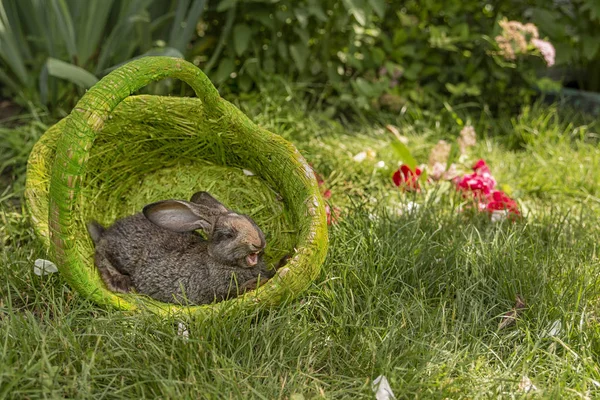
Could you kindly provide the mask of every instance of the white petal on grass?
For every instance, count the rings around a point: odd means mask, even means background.
[[[384,375],[380,375],[373,381],[372,385],[372,389],[375,394],[376,400],[391,400],[396,398],[391,388],[387,379]]]
[[[58,269],[55,264],[50,261],[42,259],[36,259],[34,263],[34,273],[39,276],[47,275],[49,274],[58,272]]]
[[[405,210],[410,213],[418,211],[421,205],[412,201],[408,201],[405,206]]]
[[[547,336],[549,336],[554,337],[559,335],[562,331],[562,324],[560,320],[555,320],[550,327],[547,332]]]
[[[188,338],[189,340],[189,331],[187,327],[183,322],[179,322],[178,325],[177,335],[182,337],[187,340]]]
[[[491,215],[491,221],[494,222],[499,222],[503,221],[507,218],[509,213],[508,210],[494,210]]]
[[[377,168],[383,168],[385,167],[385,163],[384,161],[380,161],[376,163],[375,166]]]
[[[243,173],[247,176],[253,176],[255,175],[252,171],[245,169],[243,169]]]
[[[353,157],[353,160],[357,162],[361,162],[365,160],[367,157],[367,153],[364,151],[357,154]]]
[[[538,389],[527,376],[523,376],[521,381],[519,384],[519,390],[525,393],[528,393],[532,391],[537,391]]]

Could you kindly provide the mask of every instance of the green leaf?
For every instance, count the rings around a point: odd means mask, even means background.
[[[346,8],[354,17],[358,23],[362,26],[366,26],[366,17],[364,4],[362,4],[362,1],[356,0],[342,0]]]
[[[381,18],[383,18],[385,14],[385,0],[369,0],[369,3],[377,15]]]
[[[307,61],[309,54],[309,50],[307,45],[303,43],[298,43],[290,46],[290,53],[299,71],[301,72],[305,69]]]
[[[380,65],[384,62],[385,58],[386,55],[384,50],[378,47],[374,47],[371,51],[371,54],[373,61],[376,65]]]
[[[395,152],[402,163],[408,166],[411,170],[415,171],[417,164],[416,159],[412,155],[410,151],[407,146],[398,140],[392,141],[392,147]]]
[[[233,45],[235,52],[238,56],[242,55],[247,49],[251,39],[252,35],[252,30],[248,25],[244,24],[236,25],[233,31]]]
[[[586,10],[590,12],[590,17],[591,20],[595,20],[600,23],[600,0],[587,0],[583,2],[585,3],[581,6],[581,10]]]
[[[258,21],[258,22],[271,30],[275,30],[275,22],[273,18],[271,18],[271,13],[267,11],[257,11],[247,16],[252,20]]]
[[[238,0],[224,0],[220,1],[218,6],[217,7],[217,12],[222,12],[228,10],[232,8],[237,4]]]
[[[307,11],[318,19],[323,22],[326,22],[328,19],[327,15],[324,12],[320,4],[317,3],[310,5],[307,7]]]
[[[229,58],[225,58],[220,62],[216,72],[214,76],[215,83],[218,84],[222,83],[230,78],[231,73],[235,71],[235,65],[234,60]]]
[[[277,46],[279,55],[283,60],[287,62],[289,58],[288,51],[284,41],[278,41],[278,45]]]
[[[593,36],[583,36],[582,40],[583,50],[584,55],[586,59],[590,61],[594,59],[598,50],[600,46],[600,41],[597,37]]]
[[[48,73],[51,76],[67,80],[83,88],[89,88],[98,82],[98,78],[89,72],[82,68],[72,64],[70,64],[60,60],[52,58],[48,58],[46,62]]]
[[[534,23],[539,27],[541,31],[547,34],[551,37],[559,37],[562,35],[562,31],[564,31],[564,26],[557,21],[557,14],[552,11],[540,8],[534,8],[530,10]]]
[[[251,89],[253,82],[253,81],[249,75],[245,74],[242,74],[238,79],[238,85],[241,91],[243,92],[247,92]]]
[[[307,10],[303,8],[298,8],[294,10],[294,13],[301,27],[305,29],[308,24],[308,18],[309,14]]]
[[[364,79],[359,77],[352,82],[354,87],[355,87],[359,94],[364,96],[368,98],[373,98],[377,96],[379,92],[375,85]]]

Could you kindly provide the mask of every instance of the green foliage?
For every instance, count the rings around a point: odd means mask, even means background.
[[[68,109],[83,91],[115,66],[138,56],[162,54],[183,57],[189,42],[195,34],[196,23],[203,13],[206,0],[183,0],[166,2],[154,0],[91,0],[87,1],[71,0],[1,0],[0,5],[0,82],[0,94],[14,96],[23,101],[40,101],[54,106],[60,104]]]
[[[47,68],[48,57],[82,68],[99,78],[126,60],[150,54],[184,56],[203,69],[224,93],[241,93],[264,88],[267,81],[300,81],[317,93],[315,102],[333,112],[361,113],[382,108],[397,112],[409,103],[431,106],[449,98],[451,102],[469,102],[494,109],[514,106],[529,101],[536,88],[543,91],[557,89],[557,83],[544,76],[546,68],[540,57],[519,57],[515,60],[506,60],[499,55],[495,39],[500,30],[498,22],[503,18],[525,22],[530,20],[539,25],[543,36],[548,35],[557,48],[557,64],[574,68],[581,88],[600,89],[600,74],[595,73],[594,66],[600,62],[600,46],[597,41],[600,13],[596,0],[575,0],[568,2],[501,0],[426,1],[372,0],[226,0],[215,2],[200,0],[106,0],[79,1],[75,0],[0,0],[0,81],[4,95],[19,94],[21,99],[37,101],[40,91],[42,103],[70,105],[83,91],[79,84],[65,84],[60,73]],[[151,87],[154,92],[166,93],[173,89],[172,82]]]
[[[526,3],[509,0],[498,2],[473,0],[445,2],[433,1],[337,0],[278,1],[256,0],[251,2],[225,1],[209,9],[207,20],[215,22],[208,25],[200,41],[219,54],[218,67],[212,73],[213,79],[225,89],[233,91],[246,91],[275,75],[280,75],[318,87],[322,92],[320,102],[338,110],[351,109],[358,112],[380,108],[398,111],[409,101],[423,105],[435,103],[442,97],[464,100],[474,99],[483,104],[497,106],[501,103],[512,105],[527,101],[537,80],[537,70],[543,66],[522,59],[510,64],[496,55],[498,48],[493,38],[499,29],[497,22],[504,15],[519,17]],[[204,64],[205,57],[199,55],[195,61],[209,73],[215,61]]]

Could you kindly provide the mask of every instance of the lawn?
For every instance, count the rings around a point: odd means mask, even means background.
[[[0,133],[0,341],[0,398],[139,398],[374,399],[372,380],[385,374],[397,398],[593,398],[600,395],[600,248],[600,155],[598,125],[593,118],[553,105],[533,105],[511,115],[496,116],[468,105],[428,112],[409,108],[396,115],[381,114],[343,123],[309,107],[292,95],[287,98],[265,96],[236,101],[239,106],[259,124],[293,141],[324,179],[332,194],[331,203],[341,208],[337,223],[330,226],[330,249],[320,277],[299,298],[274,308],[245,312],[234,310],[210,320],[185,320],[189,335],[178,334],[178,321],[99,308],[68,288],[58,273],[40,277],[33,273],[34,259],[47,257],[35,238],[23,204],[26,159],[33,143],[54,120],[43,114],[30,114],[3,123]],[[394,138],[383,126],[396,125],[416,158],[426,163],[429,150],[439,139],[453,140],[467,121],[475,127],[479,139],[473,153],[487,161],[503,189],[517,199],[524,217],[516,222],[491,223],[486,216],[460,212],[449,185],[423,193],[402,193],[390,180],[399,160],[390,145]],[[502,316],[514,307],[517,294],[527,303],[514,324],[499,329]],[[375,156],[358,163],[352,156],[371,148]],[[421,204],[418,208],[407,207],[410,201]]]

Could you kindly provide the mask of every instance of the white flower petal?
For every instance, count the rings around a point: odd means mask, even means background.
[[[508,210],[493,210],[491,216],[491,221],[494,222],[500,222],[506,219],[507,218],[509,213]]]
[[[531,391],[535,391],[538,390],[538,389],[527,376],[523,376],[521,381],[519,384],[519,390],[523,392],[527,393]]]
[[[189,331],[187,327],[184,323],[180,322],[179,321],[178,326],[177,335],[182,337],[187,340],[188,338],[189,340]]]
[[[547,332],[547,336],[550,336],[554,337],[560,335],[562,331],[562,324],[560,320],[555,320],[552,324]]]
[[[372,385],[372,389],[375,394],[376,400],[389,400],[396,399],[387,379],[384,375],[380,375],[373,381]]]
[[[58,269],[55,264],[50,261],[43,259],[36,259],[34,263],[34,273],[39,276],[41,276],[49,274],[58,272]]]
[[[357,162],[361,162],[365,160],[367,157],[367,153],[364,151],[357,154],[353,157],[353,160]]]
[[[245,169],[243,169],[243,173],[247,176],[253,176],[255,175],[252,171]]]

